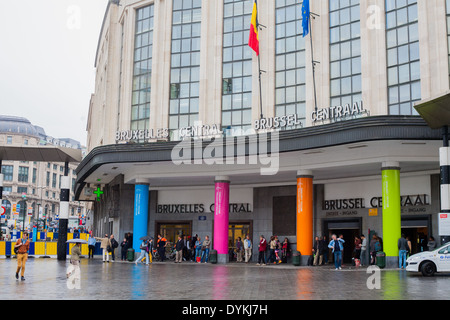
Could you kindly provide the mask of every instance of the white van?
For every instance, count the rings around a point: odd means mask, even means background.
[[[413,272],[421,272],[425,276],[433,276],[437,272],[450,272],[450,242],[432,251],[428,251],[415,254],[409,257],[406,262],[407,262],[406,270]]]

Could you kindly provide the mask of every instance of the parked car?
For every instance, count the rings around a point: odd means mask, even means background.
[[[415,254],[411,256],[407,259],[407,265],[406,270],[412,272],[421,272],[425,276],[433,276],[437,272],[450,272],[450,241],[444,245],[438,248],[433,251],[427,251]]]

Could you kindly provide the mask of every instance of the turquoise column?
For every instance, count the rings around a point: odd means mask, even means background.
[[[400,181],[400,168],[398,162],[384,162],[382,169],[382,194],[383,210],[382,214],[383,238],[383,250],[386,255],[386,263],[387,267],[393,267],[398,266],[398,256],[399,252],[398,247],[398,240],[401,236],[401,224]]]
[[[148,233],[149,195],[149,184],[136,184],[135,187],[134,205],[133,236],[133,248],[136,252],[140,252],[140,246],[141,240],[138,239],[149,234]]]

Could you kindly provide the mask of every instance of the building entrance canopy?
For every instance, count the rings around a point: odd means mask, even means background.
[[[81,162],[82,158],[81,150],[68,148],[49,146],[7,146],[0,146],[0,161],[30,161],[53,162]]]
[[[195,142],[192,142],[192,152],[186,162],[174,161],[173,157],[175,148],[180,147],[178,142],[163,142],[143,144],[121,144],[96,147],[82,162],[77,169],[77,178],[75,194],[77,200],[95,201],[95,195],[86,191],[88,184],[93,191],[98,185],[107,185],[119,175],[124,175],[124,183],[130,184],[149,183],[151,189],[170,187],[197,186],[205,186],[214,184],[214,177],[220,174],[229,176],[232,185],[262,185],[294,183],[297,170],[314,170],[315,183],[326,180],[379,175],[382,161],[399,161],[403,172],[438,170],[439,164],[437,153],[440,140],[440,133],[429,128],[423,120],[418,117],[371,117],[307,128],[279,132],[276,149],[271,142],[273,135],[268,138],[268,149],[258,148],[254,154],[250,145],[254,135],[241,140],[242,146],[239,145],[239,138],[220,142],[219,147],[227,156],[222,164],[207,162],[211,141],[203,141],[199,143],[202,156],[200,160],[195,157]],[[253,156],[260,157],[260,150],[268,150],[266,162],[261,161],[251,162]],[[265,175],[260,172],[262,167],[266,168],[277,165],[276,173]],[[230,164],[227,151],[232,150],[234,156]],[[271,148],[279,150],[276,154],[270,152]]]

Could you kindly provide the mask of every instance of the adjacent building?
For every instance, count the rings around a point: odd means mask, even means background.
[[[394,263],[398,254],[397,240],[403,232],[412,240],[414,252],[423,250],[429,236],[439,237],[439,151],[441,132],[429,129],[413,108],[418,101],[449,91],[449,32],[450,1],[380,0],[337,0],[311,1],[311,33],[303,37],[301,0],[258,0],[260,55],[256,55],[248,45],[253,0],[145,0],[110,1],[106,10],[95,59],[96,85],[89,107],[87,155],[76,170],[75,199],[82,201],[92,201],[94,210],[94,231],[98,234],[113,233],[121,237],[129,231],[136,236],[162,234],[172,242],[178,234],[211,236],[221,261],[227,260],[227,250],[233,249],[236,238],[249,234],[256,244],[260,235],[287,238],[305,258],[311,254],[313,237],[342,233],[346,239],[345,258],[350,260],[355,236],[376,234],[382,238],[389,263]]]
[[[8,226],[14,225],[19,230],[35,225],[43,226],[45,221],[46,225],[57,219],[59,214],[60,194],[61,188],[60,184],[61,178],[64,174],[64,163],[21,161],[1,161],[1,172],[3,176],[3,184],[2,205],[5,209],[5,219]],[[14,116],[0,115],[0,145],[23,146],[53,145],[84,150],[83,146],[77,141],[69,138],[57,139],[46,134],[44,128],[34,125],[26,118]],[[87,215],[85,202],[75,201],[74,190],[76,178],[75,170],[78,165],[70,163],[69,168],[69,176],[72,182],[72,191],[70,197],[69,214],[72,219],[72,227],[79,225],[79,217]]]

